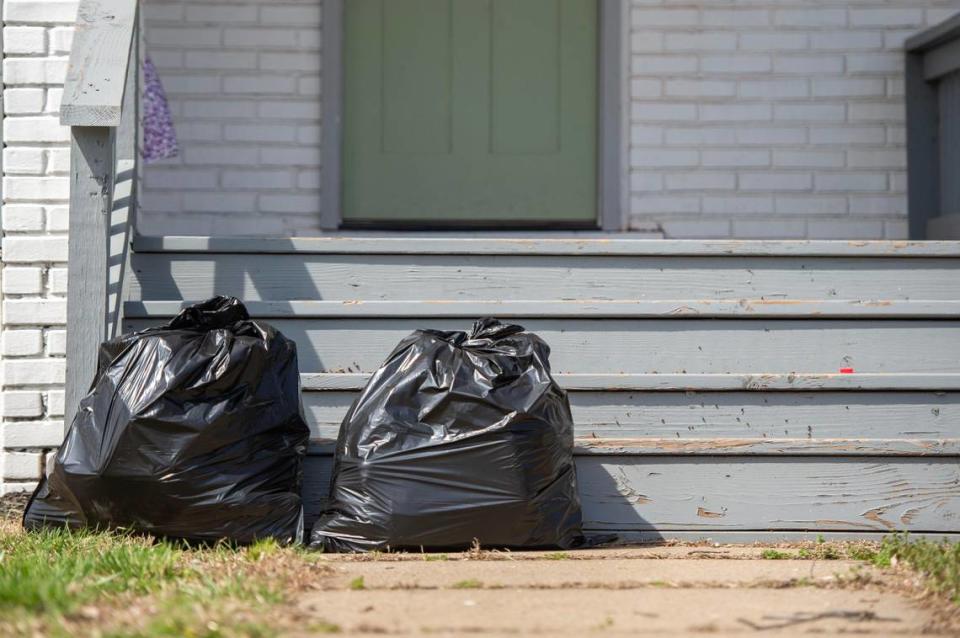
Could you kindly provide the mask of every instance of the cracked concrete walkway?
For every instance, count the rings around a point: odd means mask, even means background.
[[[761,560],[761,548],[690,548],[672,547],[599,550],[550,554],[482,554],[471,559],[466,555],[324,556],[322,561],[333,569],[322,590],[302,597],[298,610],[322,623],[334,623],[347,635],[388,634],[445,636],[528,635],[561,636],[648,634],[658,636],[770,634],[780,636],[858,634],[868,636],[930,636],[931,613],[883,585],[883,573],[856,561]]]

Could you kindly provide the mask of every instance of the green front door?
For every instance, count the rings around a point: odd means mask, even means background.
[[[481,226],[534,225],[593,226],[597,219],[597,0],[345,0],[342,217],[346,224],[477,225]]]

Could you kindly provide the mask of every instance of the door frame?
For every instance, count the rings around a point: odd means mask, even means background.
[[[625,0],[598,0],[598,18],[597,173],[597,228],[604,231],[619,231],[624,229],[624,212],[627,208],[627,147],[624,132],[628,130],[627,112],[624,106],[626,69],[629,62],[625,44],[629,40],[626,33],[629,23],[629,9]],[[343,88],[343,3],[349,0],[322,0],[322,196],[320,226],[326,230],[339,230],[342,221],[341,200],[342,177],[341,172]]]

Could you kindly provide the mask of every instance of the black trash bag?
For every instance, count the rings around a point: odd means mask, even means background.
[[[485,318],[475,323],[472,333],[417,330],[401,342],[371,379],[345,416],[338,439],[328,508],[313,527],[310,546],[328,551],[411,550],[459,550],[473,545],[518,549],[567,548],[582,544],[580,507],[573,458],[573,423],[567,396],[550,376],[548,344],[520,327]]]
[[[62,526],[108,529],[122,528],[163,537],[208,542],[224,539],[243,544],[270,537],[283,542],[302,541],[301,479],[309,432],[302,415],[296,345],[266,323],[251,321],[244,306],[235,298],[217,297],[184,310],[168,324],[114,339],[101,344],[98,368],[90,393],[83,399],[50,472],[37,489],[24,512],[23,527]]]

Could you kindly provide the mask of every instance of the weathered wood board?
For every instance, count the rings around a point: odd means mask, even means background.
[[[627,300],[707,300],[730,299],[805,300],[960,300],[960,260],[936,258],[888,259],[883,258],[741,257],[715,258],[707,257],[411,255],[204,255],[148,253],[135,255],[131,299],[174,299],[203,300],[215,294],[235,295],[247,301],[268,300]]]
[[[841,392],[569,392],[580,454],[623,454],[625,449],[637,454],[745,454],[875,455],[879,454],[942,455],[960,453],[960,393],[908,392],[886,393]],[[335,440],[344,417],[357,392],[304,392],[304,409],[315,443]]]
[[[533,318],[517,320],[550,343],[553,371],[577,373],[748,373],[835,372],[848,366],[865,373],[960,373],[960,321],[846,320],[786,320],[764,319],[745,320],[663,319],[639,320],[545,320]],[[426,327],[444,330],[469,329],[469,322],[460,320],[417,318],[413,319],[301,320],[274,319],[270,322],[297,343],[301,372],[370,372],[376,369],[399,341],[417,328]],[[128,328],[139,329],[159,321],[129,320]]]
[[[576,463],[586,529],[592,531],[650,531],[668,535],[674,531],[801,531],[805,530],[879,532],[898,530],[917,532],[957,532],[960,528],[960,467],[954,459],[830,458],[787,457],[777,458],[732,458],[649,457],[579,456]],[[303,493],[309,526],[322,509],[328,496],[332,456],[312,456],[307,460]]]

